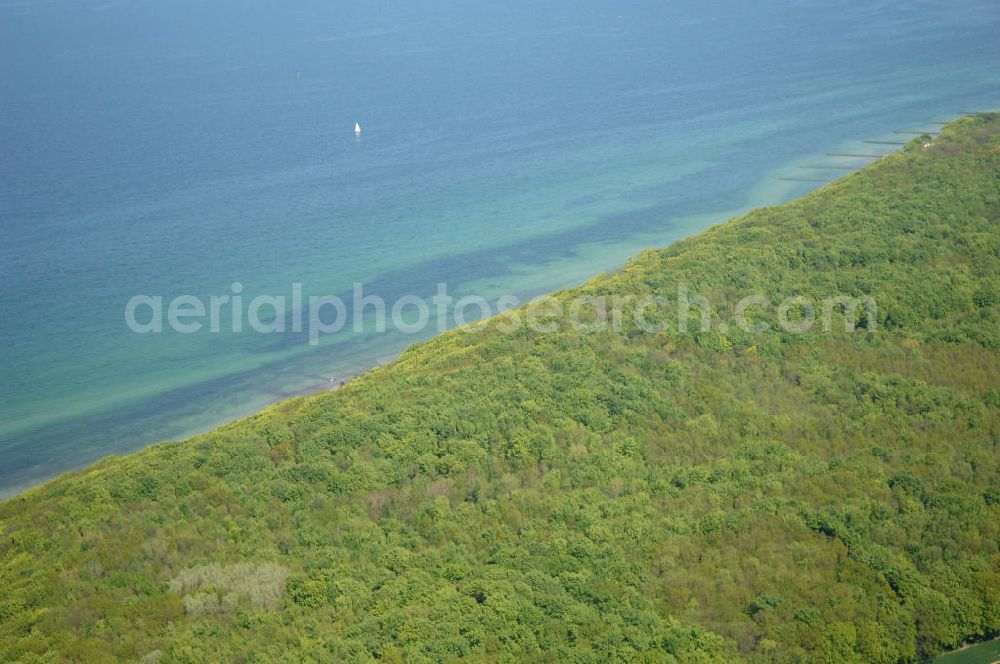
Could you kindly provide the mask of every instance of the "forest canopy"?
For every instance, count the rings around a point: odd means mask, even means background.
[[[756,211],[665,249],[646,251],[619,270],[553,296],[564,303],[582,295],[675,296],[681,283],[713,304],[713,316],[724,321],[738,299],[755,293],[775,303],[790,297],[866,296],[878,305],[871,319],[793,334],[774,325],[756,334],[734,327],[648,333],[629,323],[591,333],[560,323],[548,334],[489,320],[473,335],[459,329],[410,348],[396,362],[360,376],[336,392],[291,400],[188,441],[161,443],[129,457],[111,458],[0,503],[0,660],[26,662],[236,662],[419,661],[914,662],[1000,631],[1000,116],[964,118],[861,171],[792,203]],[[773,321],[774,309],[757,308],[758,321]]]

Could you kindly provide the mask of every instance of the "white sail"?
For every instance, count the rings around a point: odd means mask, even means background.
[[[355,133],[357,134],[361,134],[362,131],[359,122],[356,122],[355,129]]]

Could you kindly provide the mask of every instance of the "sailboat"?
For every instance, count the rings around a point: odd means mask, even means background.
[[[362,132],[359,122],[356,122],[355,129],[355,134],[359,136]]]

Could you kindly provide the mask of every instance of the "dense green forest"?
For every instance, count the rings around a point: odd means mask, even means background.
[[[680,283],[712,303],[715,320],[730,319],[736,300],[755,293],[777,302],[789,297],[865,296],[877,303],[876,314],[797,334],[775,326],[776,308],[755,307],[752,316],[770,329],[752,333],[734,326],[646,333],[632,320],[596,331],[579,330],[558,317],[547,334],[512,324],[512,314],[414,346],[395,363],[360,376],[336,392],[291,400],[192,440],[163,444],[68,475],[0,504],[0,660],[31,662],[275,662],[382,661],[917,662],[950,648],[1000,632],[1000,115],[969,117],[799,201],[751,213],[666,249],[646,251],[618,271],[554,296],[563,303],[582,295],[661,295],[675,300]]]

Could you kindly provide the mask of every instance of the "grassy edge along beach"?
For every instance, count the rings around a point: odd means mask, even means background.
[[[337,391],[293,399],[190,440],[159,445],[69,474],[0,503],[0,661],[450,661],[911,662],[1000,634],[1000,176],[1000,115],[984,114],[951,123],[935,138],[919,136],[898,153],[792,203],[756,211],[663,249],[645,251],[620,270],[548,297],[545,310],[529,306],[408,348],[398,360],[357,377]],[[613,297],[650,304],[606,325],[596,302]],[[562,314],[585,299],[576,322]],[[680,292],[691,306],[681,319]]]

